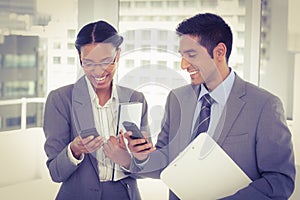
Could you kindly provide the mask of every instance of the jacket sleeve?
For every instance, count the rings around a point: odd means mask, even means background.
[[[48,157],[47,166],[50,172],[51,178],[56,182],[64,182],[79,166],[73,164],[67,155],[67,148],[68,144],[72,141],[71,127],[70,104],[69,100],[64,99],[62,95],[57,91],[52,91],[48,96],[45,106],[44,119],[43,129],[46,137],[46,141],[44,147],[46,153]]]
[[[161,171],[167,166],[168,162],[168,152],[169,130],[169,124],[170,118],[169,120],[170,115],[169,114],[170,100],[171,92],[168,96],[167,101],[165,107],[165,111],[162,122],[162,128],[158,136],[158,138],[156,144],[156,150],[150,154],[148,158],[145,163],[139,164],[134,160],[132,160],[130,168],[130,172],[137,173],[142,176],[159,179]]]

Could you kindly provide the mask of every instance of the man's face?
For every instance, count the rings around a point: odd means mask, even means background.
[[[191,78],[191,83],[194,85],[198,85],[204,83],[209,84],[210,81],[213,81],[214,76],[213,76],[216,72],[217,68],[214,61],[213,60],[208,53],[206,48],[199,44],[199,39],[197,36],[187,35],[183,35],[180,37],[179,52],[182,56],[181,64],[181,68],[189,73]]]
[[[81,55],[80,57],[82,64],[83,69],[85,74],[91,83],[95,90],[108,89],[111,85],[116,69],[116,63],[119,58],[119,53],[114,46],[110,43],[97,43],[93,44],[88,44],[81,47]]]

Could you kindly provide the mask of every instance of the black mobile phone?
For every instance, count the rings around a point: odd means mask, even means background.
[[[90,129],[81,130],[80,135],[82,138],[85,138],[91,135],[93,135],[95,137],[99,136],[98,132],[97,132],[96,128],[88,128]]]
[[[122,123],[124,127],[126,130],[127,131],[131,131],[132,133],[132,135],[130,137],[133,139],[140,139],[144,138],[145,140],[145,138],[135,123],[127,121],[125,121]],[[138,145],[143,145],[147,143],[147,141],[146,141],[143,143],[142,143]],[[142,150],[145,151],[143,150],[148,150],[151,148],[147,148],[147,149]]]
[[[140,139],[145,137],[143,135],[135,123],[127,121],[124,121],[122,124],[126,130],[127,131],[131,131],[132,133],[132,135],[130,137],[133,139]]]

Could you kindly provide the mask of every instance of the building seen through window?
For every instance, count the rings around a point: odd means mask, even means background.
[[[200,12],[212,12],[222,16],[232,29],[233,33],[233,47],[229,65],[243,78],[249,76],[249,67],[246,62],[245,57],[251,50],[245,48],[250,41],[248,36],[252,31],[245,31],[251,13],[245,13],[251,5],[247,0],[152,0],[147,1],[137,0],[119,0],[118,24],[116,26],[124,37],[124,42],[121,47],[122,51],[116,81],[118,82],[124,80],[128,77],[132,77],[137,80],[128,80],[128,84],[136,84],[131,86],[144,92],[146,96],[153,98],[148,100],[151,109],[155,105],[164,106],[166,95],[170,89],[189,82],[188,74],[180,69],[180,56],[178,52],[178,37],[174,31],[179,22]],[[41,0],[14,0],[8,1],[0,0],[0,100],[4,100],[37,97],[45,97],[52,90],[67,84],[74,83],[80,74],[80,68],[77,53],[74,47],[74,43],[78,27],[78,0],[51,1]],[[286,3],[282,6],[276,6],[279,1],[262,0],[260,47],[260,71],[256,72],[260,78],[257,83],[281,96],[288,112],[288,118],[292,119],[292,108],[291,89],[283,89],[271,87],[275,81],[266,79],[277,64],[275,50],[270,51],[270,46],[275,45],[271,40],[278,37],[278,30],[285,36],[286,29],[278,29],[272,16],[283,15],[279,18],[284,21],[287,17]],[[10,129],[5,123],[7,118],[5,112],[0,112],[2,130]],[[149,89],[152,84],[154,88],[164,87],[161,93]],[[142,79],[140,74],[134,74],[139,70],[142,75],[148,74],[148,78]],[[291,84],[293,79],[286,79],[285,88]],[[287,76],[292,73],[293,68],[282,73]],[[175,72],[174,77],[169,76],[168,70]],[[279,7],[282,7],[284,12],[275,12]],[[5,106],[0,104],[0,111]],[[158,84],[156,80],[164,80]],[[286,61],[283,58],[280,62]]]
[[[77,75],[76,59],[77,59],[74,48],[74,40],[76,35],[77,23],[76,16],[69,19],[67,16],[75,15],[77,8],[77,0],[69,0],[62,2],[55,0],[50,2],[43,0],[14,0],[8,1],[4,0],[0,0],[0,94],[0,131],[12,130],[21,128],[21,124],[25,122],[26,127],[34,127],[42,125],[43,113],[43,100],[39,99],[32,102],[31,98],[45,98],[50,89],[54,89],[64,84],[74,82]],[[63,6],[63,9],[57,9],[57,5]],[[74,66],[70,69],[68,66]]]

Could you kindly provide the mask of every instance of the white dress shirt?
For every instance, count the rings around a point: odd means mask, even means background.
[[[207,89],[205,88],[203,84],[200,85],[201,89],[198,98],[197,106],[194,114],[192,131],[191,132],[191,136],[193,133],[194,127],[202,106],[202,101],[200,101],[201,97],[208,93],[210,94],[210,95],[214,100],[214,102],[211,107],[210,121],[209,126],[207,132],[212,137],[214,133],[217,125],[220,119],[222,113],[226,104],[227,100],[232,88],[234,82],[235,76],[234,72],[231,69],[230,73],[223,82],[219,85],[212,91],[209,93]]]
[[[99,101],[98,97],[93,88],[89,80],[85,77],[87,84],[92,106],[93,113],[96,131],[107,140],[111,136],[116,136],[117,121],[118,111],[118,107],[119,103],[117,91],[115,86],[113,83],[111,98],[103,106],[99,105]],[[119,180],[127,176],[124,174],[123,170],[121,170],[119,166],[115,165],[110,159],[106,157],[103,151],[103,146],[96,153],[97,157],[100,181],[106,181]],[[68,155],[70,159],[74,164],[78,165],[83,159],[84,155],[78,160],[74,158],[71,152],[70,147],[69,147]]]

